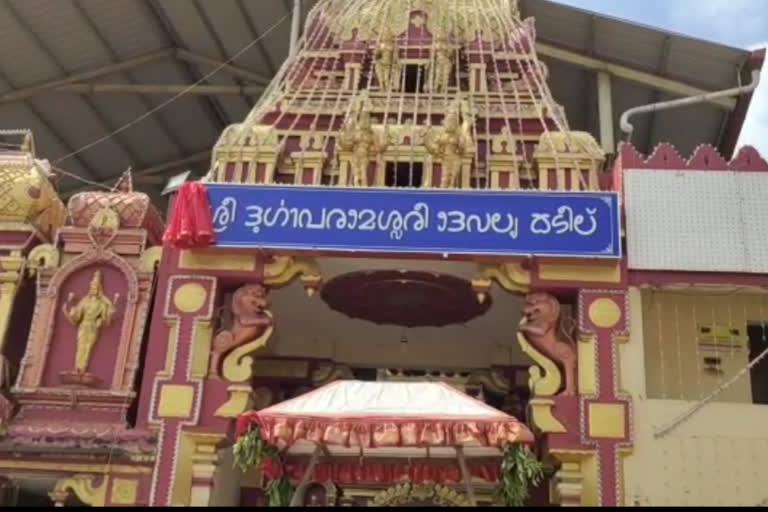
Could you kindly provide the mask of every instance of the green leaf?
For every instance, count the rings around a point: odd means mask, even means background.
[[[496,499],[504,505],[512,507],[523,507],[530,496],[530,486],[538,486],[544,475],[544,466],[535,456],[527,446],[515,445],[507,445],[504,450],[501,466],[502,477],[501,485],[496,494]]]

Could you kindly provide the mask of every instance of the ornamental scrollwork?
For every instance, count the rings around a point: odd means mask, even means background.
[[[576,378],[577,354],[574,346],[560,340],[561,320],[561,308],[557,299],[547,293],[532,293],[527,296],[517,337],[523,351],[539,365],[531,367],[529,384],[535,397],[555,396],[561,388],[562,380],[561,368],[565,375],[565,387],[561,394],[568,396],[576,394]]]

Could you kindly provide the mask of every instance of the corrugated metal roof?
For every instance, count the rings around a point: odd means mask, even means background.
[[[0,93],[26,88],[163,49],[181,48],[218,61],[225,61],[281,20],[279,27],[231,64],[261,75],[272,76],[288,54],[291,0],[8,0],[0,4]],[[520,0],[523,16],[535,16],[540,42],[681,81],[711,91],[736,85],[738,71],[751,53],[645,27],[543,0]],[[100,181],[118,176],[125,168],[144,169],[208,151],[225,125],[243,120],[254,100],[239,95],[193,96],[180,98],[142,122],[111,139],[67,160],[61,167],[86,178]],[[46,91],[21,101],[0,104],[0,128],[33,128],[40,156],[54,160],[106,135],[167,100],[168,96],[120,94],[79,95]],[[731,114],[715,106],[703,105],[694,108],[637,118],[635,143],[645,152],[661,139],[673,142],[685,153],[701,142],[719,143]],[[597,105],[594,75],[574,65],[543,57],[551,69],[550,81],[555,98],[565,106],[572,128],[598,132]],[[99,77],[96,82],[131,84],[192,84],[211,71],[213,67],[168,57],[110,76]],[[614,80],[614,112],[617,118],[624,109],[667,98],[653,89],[620,80]],[[210,85],[251,85],[246,79],[221,72],[206,82]],[[199,172],[208,165],[203,159],[196,165],[185,165]],[[65,189],[77,188],[78,184],[69,179],[61,185]],[[173,174],[184,169],[170,167],[163,174]]]

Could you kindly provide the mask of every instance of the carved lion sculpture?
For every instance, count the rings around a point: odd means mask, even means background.
[[[557,299],[546,293],[534,293],[527,296],[523,313],[527,321],[518,328],[524,334],[529,343],[540,353],[554,362],[565,372],[565,386],[562,395],[573,395],[576,391],[576,378],[577,355],[574,346],[558,339],[558,330],[560,326],[560,305]]]
[[[214,338],[209,368],[210,375],[219,376],[221,363],[226,356],[235,349],[250,342],[263,334],[272,325],[272,320],[267,311],[269,304],[266,296],[267,292],[266,288],[259,284],[245,285],[237,290],[232,297],[232,303],[233,323],[230,329],[219,332]]]

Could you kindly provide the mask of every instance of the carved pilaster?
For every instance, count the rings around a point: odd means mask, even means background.
[[[556,473],[550,484],[550,496],[553,504],[558,504],[563,507],[580,507],[582,502],[583,488],[583,476],[580,462],[575,461],[563,462],[561,467]]]
[[[218,450],[217,445],[225,437],[222,435],[189,435],[195,443],[195,450],[192,456],[192,483],[189,502],[190,506],[195,506],[206,507],[211,505],[211,496],[213,491],[215,475],[219,462]]]

